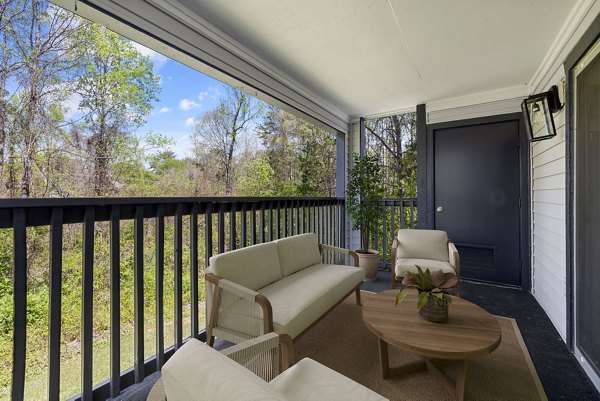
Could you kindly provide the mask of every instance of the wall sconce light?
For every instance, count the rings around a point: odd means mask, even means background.
[[[521,106],[526,123],[528,133],[531,142],[550,138],[556,135],[556,131],[552,113],[560,110],[563,106],[560,102],[557,86],[552,86],[549,91],[530,96],[522,102]]]

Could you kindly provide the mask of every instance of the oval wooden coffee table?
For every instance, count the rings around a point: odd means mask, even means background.
[[[399,305],[395,306],[395,297],[399,290],[390,290],[369,297],[364,303],[362,309],[363,320],[370,331],[378,337],[381,367],[384,378],[426,368],[457,400],[465,400],[467,383],[468,359],[488,354],[496,349],[501,341],[501,329],[496,319],[485,310],[468,301],[455,297],[449,307],[449,318],[447,323],[434,323],[426,320],[420,316],[416,307],[417,292],[410,293]],[[411,352],[421,356],[422,360],[394,367],[389,367],[388,344]],[[434,365],[433,361],[454,361],[458,363],[458,369],[456,383],[452,382]]]

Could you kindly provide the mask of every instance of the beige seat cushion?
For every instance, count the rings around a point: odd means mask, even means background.
[[[440,261],[436,260],[425,259],[409,258],[396,258],[396,262],[395,267],[396,276],[403,276],[405,272],[410,271],[408,272],[417,273],[417,265],[424,270],[428,268],[431,271],[437,270],[441,270],[446,273],[451,273],[456,274],[456,272],[449,262]]]
[[[396,252],[396,257],[403,258],[410,258],[438,260],[447,262],[449,261],[448,242],[446,231],[434,230],[404,229],[400,229],[397,236],[398,242],[398,246]]]
[[[270,242],[247,247],[213,256],[209,260],[210,268],[207,270],[221,277],[253,290],[257,290],[266,286],[282,278],[277,247],[276,243]]]
[[[247,400],[289,400],[286,396],[251,372],[214,349],[195,339],[191,339],[178,350],[165,364],[162,369],[162,376],[167,399],[171,401],[189,401],[212,400],[216,401]]]
[[[304,358],[295,365],[278,376],[268,384],[287,396],[289,400],[308,401],[314,400],[343,401],[376,401],[385,400],[387,399],[360,384],[313,360],[308,358]]]
[[[317,264],[321,263],[321,257],[318,246],[318,240],[316,234],[312,233],[297,235],[275,241],[277,245],[282,276],[285,277],[305,268]]]
[[[273,310],[274,329],[283,331],[295,338],[330,309],[348,293],[364,280],[364,271],[359,268],[347,266],[320,264],[309,267],[278,281],[258,291],[267,297],[271,303]]]

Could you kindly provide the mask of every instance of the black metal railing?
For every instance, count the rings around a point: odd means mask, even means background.
[[[392,265],[391,256],[391,244],[396,235],[398,229],[405,228],[417,228],[417,219],[418,215],[416,198],[387,198],[378,202],[381,208],[381,224],[379,230],[375,231],[373,238],[373,242],[375,249],[379,251],[381,256],[380,268],[386,270],[390,269]]]
[[[28,233],[31,227],[45,227],[49,230],[48,283],[48,383],[47,398],[53,400],[61,398],[61,323],[62,303],[64,232],[75,224],[81,231],[81,328],[80,332],[81,366],[81,393],[73,398],[79,400],[105,399],[118,395],[122,390],[161,368],[164,363],[186,340],[186,336],[201,337],[203,332],[199,307],[200,286],[203,286],[202,271],[213,254],[300,233],[316,232],[321,243],[345,247],[345,219],[344,200],[340,198],[112,198],[108,199],[9,199],[0,201],[0,228],[12,230],[13,296],[13,348],[11,397],[14,401],[25,398],[27,346],[28,248]],[[96,234],[99,228],[108,226],[107,245],[110,300],[110,376],[103,381],[94,383],[93,372],[94,366],[93,351],[95,309],[105,305],[93,305],[94,293],[95,251],[99,251]],[[124,243],[133,250],[133,318],[134,348],[133,367],[121,372],[121,306],[123,251]],[[165,348],[165,270],[173,268],[173,298],[173,346]],[[155,261],[149,270],[154,277],[155,321],[149,322],[145,315],[144,302],[148,293],[144,285],[144,274],[149,275],[147,262],[148,252]],[[184,275],[184,251],[190,259],[186,264],[189,280],[190,329],[184,333],[183,289]],[[144,348],[145,329],[156,324],[155,344],[156,354],[148,358]],[[149,246],[147,229],[151,225],[154,235]],[[165,238],[166,219],[173,231]],[[165,260],[165,250],[172,251],[172,259]],[[172,249],[164,244],[173,237]],[[123,227],[132,225],[132,234]]]

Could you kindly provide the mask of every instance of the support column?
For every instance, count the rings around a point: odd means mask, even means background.
[[[428,228],[427,213],[427,201],[428,197],[427,188],[427,135],[426,112],[426,104],[421,104],[416,106],[416,120],[417,142],[417,203],[418,217],[417,224],[418,228]]]

